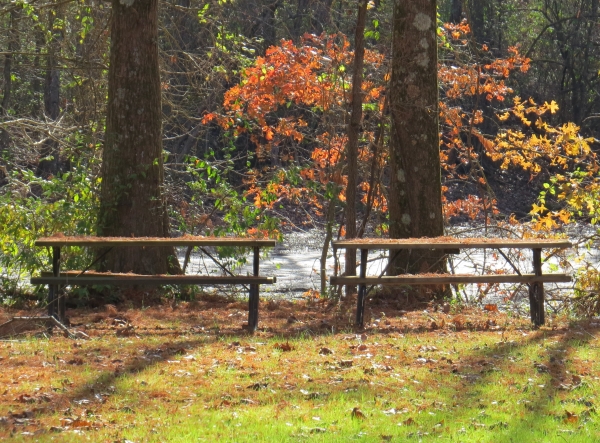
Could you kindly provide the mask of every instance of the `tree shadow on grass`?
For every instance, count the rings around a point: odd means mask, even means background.
[[[445,400],[457,406],[470,402],[480,401],[483,390],[496,382],[495,375],[499,372],[509,379],[520,363],[514,361],[514,356],[518,358],[526,352],[526,348],[536,345],[544,345],[538,359],[533,362],[533,366],[540,375],[548,374],[550,379],[541,385],[530,379],[527,384],[515,383],[507,387],[523,393],[530,393],[524,402],[524,416],[515,415],[509,422],[497,422],[487,426],[494,434],[495,441],[523,441],[523,436],[531,435],[532,430],[535,426],[532,421],[541,416],[550,416],[569,425],[577,422],[578,418],[566,413],[560,417],[552,413],[551,409],[561,393],[584,387],[586,382],[582,382],[582,375],[592,375],[588,373],[578,375],[568,370],[576,348],[585,346],[595,337],[580,326],[586,322],[578,322],[566,331],[555,331],[543,330],[532,332],[520,343],[500,342],[491,346],[487,346],[461,358],[454,362],[453,376],[460,378],[461,382],[454,382],[455,391],[453,397]],[[468,408],[463,409],[466,415],[460,415],[458,407],[452,414],[453,420],[465,423],[472,427],[480,426],[476,417],[471,416]],[[480,406],[486,417],[485,409],[493,407],[490,398]],[[506,398],[497,400],[510,402],[510,391]]]
[[[529,333],[519,342],[504,342],[499,335],[497,343],[466,351],[459,357],[435,362],[415,363],[416,355],[401,359],[394,370],[402,371],[405,365],[417,368],[417,378],[420,371],[427,371],[443,380],[454,388],[451,395],[443,391],[431,392],[435,387],[422,384],[420,389],[425,403],[438,401],[446,404],[443,413],[452,415],[452,419],[468,427],[478,425],[472,409],[460,406],[479,401],[485,389],[497,383],[496,373],[504,374],[508,377],[519,369],[521,355],[527,356],[527,347],[543,344],[534,369],[542,375],[549,374],[550,379],[541,387],[534,383],[515,383],[506,385],[506,401],[510,401],[510,391],[531,393],[521,412],[534,417],[549,413],[560,393],[568,389],[576,389],[582,384],[568,372],[576,347],[586,346],[594,337],[583,328],[586,322],[581,322],[564,331],[542,330]],[[192,353],[210,343],[225,339],[222,346],[232,348],[231,355],[235,353],[234,347],[246,345],[237,342],[250,341],[248,332],[225,328],[196,334],[186,333],[187,337],[171,339],[163,335],[157,335],[158,345],[145,345],[143,352],[134,353],[143,342],[135,340],[124,353],[130,357],[121,362],[110,362],[113,366],[79,386],[69,387],[53,401],[53,408],[38,413],[52,416],[61,407],[85,406],[84,399],[92,404],[103,402],[114,393],[108,388],[118,382],[163,364],[181,354]],[[258,405],[275,407],[274,400],[291,403],[309,400],[324,406],[334,398],[344,398],[350,401],[381,396],[402,398],[402,387],[391,381],[387,386],[368,383],[370,368],[355,368],[365,372],[364,380],[335,381],[345,373],[338,369],[320,371],[324,378],[311,384],[302,380],[303,368],[295,365],[292,358],[287,364],[283,358],[276,366],[278,370],[295,375],[288,383],[273,377],[272,385],[280,394],[260,396]],[[252,404],[242,402],[251,390],[262,389],[261,375],[242,372],[240,366],[237,376],[246,383],[231,399],[220,400],[220,394],[213,398],[198,398],[216,407],[252,408]],[[487,424],[489,430],[503,442],[520,437],[530,431],[531,423],[516,414],[510,421]],[[399,327],[376,331],[377,334],[398,336],[399,334],[419,336],[424,329],[420,326],[415,328]],[[343,365],[343,356],[317,357],[319,342],[315,342],[317,348],[306,350],[314,353],[318,364],[329,366]],[[332,333],[317,326],[318,322],[308,328],[315,333],[304,333],[307,338],[325,338]],[[99,346],[86,354],[110,354],[114,344],[98,342]],[[446,335],[455,334],[458,341],[462,333],[434,331]],[[478,333],[477,324],[473,324],[471,329],[463,333]],[[422,345],[436,345],[424,339]],[[349,329],[349,333],[355,334],[361,330]],[[492,408],[488,401],[482,407]],[[481,330],[485,330],[485,322],[481,322]],[[276,337],[285,338],[285,331]],[[297,330],[289,335],[298,336]],[[259,336],[251,341],[261,340]]]

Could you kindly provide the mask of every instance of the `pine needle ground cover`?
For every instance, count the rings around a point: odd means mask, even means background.
[[[367,328],[359,331],[352,329],[352,304],[264,303],[261,308],[261,330],[252,336],[241,329],[247,315],[245,303],[212,301],[137,309],[108,307],[95,311],[70,311],[72,325],[90,338],[74,340],[55,333],[52,337],[30,335],[0,342],[0,435],[1,441],[72,442],[347,442],[419,441],[452,442],[600,442],[599,406],[600,366],[600,322],[594,320],[577,322],[555,319],[539,330],[532,330],[526,319],[513,318],[495,310],[432,307],[406,312],[373,303]],[[18,313],[3,312],[5,318]]]

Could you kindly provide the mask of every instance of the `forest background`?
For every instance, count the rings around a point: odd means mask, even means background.
[[[159,36],[166,196],[172,232],[181,234],[281,236],[297,227],[327,230],[326,244],[332,237],[345,236],[345,210],[348,176],[345,151],[351,114],[357,3],[352,1],[316,0],[199,1],[183,0],[159,3]],[[573,223],[597,223],[599,180],[596,153],[600,127],[600,45],[599,2],[595,0],[474,1],[439,0],[438,23],[442,183],[445,223],[466,222],[493,225],[524,235],[546,235]],[[2,298],[13,302],[23,296],[19,282],[48,264],[48,253],[32,247],[36,238],[57,233],[89,236],[96,233],[109,66],[111,8],[104,2],[87,1],[5,2],[0,10],[2,71],[0,114],[0,226]],[[389,228],[389,102],[393,1],[368,2],[364,36],[365,53],[361,100],[362,118],[358,134],[359,168],[351,174],[356,183],[359,237],[368,232],[385,236]],[[590,310],[598,310],[599,273],[590,263],[578,270],[577,295],[586,299]],[[70,266],[90,259],[77,250],[65,259]],[[594,229],[587,240],[593,245],[598,239]]]

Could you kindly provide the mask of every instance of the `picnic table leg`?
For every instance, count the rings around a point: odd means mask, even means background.
[[[60,312],[58,312],[58,306],[57,302],[59,286],[50,284],[49,286],[48,301],[47,299],[48,307],[48,315],[51,317],[56,316],[57,313],[60,317]],[[60,277],[60,247],[52,247],[52,268],[54,277]]]
[[[544,299],[545,297],[543,283],[540,281],[535,281],[530,286],[529,296],[530,302],[530,313],[532,322],[537,328],[545,323],[545,316]],[[541,249],[535,248],[533,251],[533,263],[534,273],[537,277],[542,275]]]
[[[259,290],[259,284],[250,284],[249,302],[248,329],[253,332],[256,331],[258,324]],[[258,278],[259,275],[259,257],[260,247],[254,247],[253,250],[254,254],[253,261],[253,275]]]
[[[366,294],[366,284],[360,283],[358,291],[357,311],[356,318],[356,325],[359,327],[363,327],[364,319],[364,310]],[[366,271],[368,255],[368,249],[360,249],[360,265],[359,278],[366,278]]]

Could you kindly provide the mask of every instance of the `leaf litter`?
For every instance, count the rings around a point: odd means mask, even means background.
[[[277,306],[261,311],[258,333],[251,335],[229,319],[246,307],[242,302],[212,302],[182,303],[175,308],[153,307],[142,310],[121,308],[93,311],[69,311],[71,319],[90,339],[68,339],[57,333],[48,339],[25,338],[20,342],[0,342],[0,360],[3,366],[0,381],[0,438],[20,433],[42,439],[58,432],[93,434],[97,440],[110,434],[124,440],[132,425],[128,415],[153,420],[152,411],[186,407],[187,413],[206,421],[206,414],[225,409],[240,413],[244,410],[262,411],[285,426],[289,435],[300,433],[329,435],[332,442],[350,438],[347,419],[368,424],[370,431],[357,431],[388,441],[416,436],[453,435],[498,432],[518,427],[519,417],[543,410],[557,432],[594,432],[597,419],[595,391],[600,371],[593,349],[598,347],[597,331],[574,328],[570,322],[557,320],[538,331],[532,331],[526,319],[514,318],[490,308],[435,308],[401,312],[392,306],[372,306],[385,321],[367,321],[367,329],[348,334],[352,329],[351,304],[281,302],[282,316]],[[302,417],[319,417],[320,427],[304,427]],[[148,441],[169,440],[159,426],[156,438],[146,434]],[[324,321],[343,334],[334,334],[319,327]],[[470,392],[478,392],[479,402],[472,403]],[[541,394],[549,400],[541,406],[537,397]],[[291,308],[299,321],[289,322]],[[131,330],[132,334],[115,333],[119,330]],[[398,431],[388,431],[392,424]],[[145,432],[139,423],[138,432]]]

